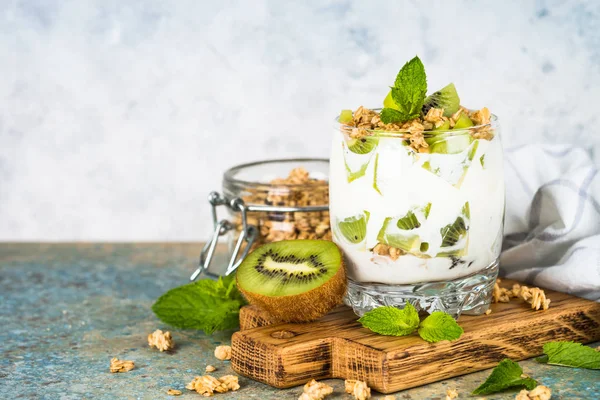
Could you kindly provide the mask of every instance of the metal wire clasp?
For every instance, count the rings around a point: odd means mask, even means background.
[[[206,243],[201,252],[199,260],[199,265],[189,279],[193,281],[202,273],[214,277],[218,277],[219,275],[212,273],[208,270],[213,258],[219,238],[234,228],[233,224],[225,219],[219,221],[217,215],[217,208],[220,206],[226,206],[232,210],[241,213],[241,218],[243,226],[235,246],[226,271],[225,276],[230,275],[240,264],[249,252],[258,234],[258,228],[248,224],[246,216],[248,209],[241,198],[234,198],[229,201],[218,192],[210,192],[208,200],[212,207],[212,215],[214,231],[210,241]],[[246,245],[240,257],[238,256],[245,241]]]

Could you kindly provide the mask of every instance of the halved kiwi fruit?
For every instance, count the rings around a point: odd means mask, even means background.
[[[246,257],[236,272],[237,286],[250,303],[263,309],[279,320],[285,322],[305,322],[312,321],[324,315],[341,302],[346,291],[346,276],[342,253],[334,242],[322,240],[292,240],[270,243],[259,247]]]
[[[448,85],[432,94],[425,99],[422,109],[422,113],[426,115],[430,108],[444,108],[444,116],[448,117],[457,112],[460,106],[460,99],[453,83],[448,84]]]

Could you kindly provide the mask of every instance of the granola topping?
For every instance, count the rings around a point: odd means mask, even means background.
[[[168,395],[175,396],[179,396],[183,393],[179,390],[173,389],[169,389],[167,392]]]
[[[333,388],[330,386],[313,379],[304,385],[303,392],[299,397],[298,400],[322,400],[327,396],[333,393]]]
[[[215,357],[220,360],[230,360],[232,351],[231,346],[226,345],[216,346],[214,353]]]
[[[133,361],[127,360],[119,360],[119,359],[115,357],[110,360],[110,372],[113,373],[122,373],[127,372],[133,369],[135,365]]]
[[[150,347],[155,347],[162,352],[165,351],[172,350],[174,347],[174,343],[170,331],[163,332],[162,330],[155,330],[152,334],[148,335],[148,343]]]
[[[410,145],[416,152],[425,153],[429,153],[429,146],[425,139],[425,134],[429,134],[433,129],[438,128],[448,122],[450,128],[454,128],[459,118],[464,114],[470,118],[475,126],[469,128],[471,135],[474,139],[492,140],[494,136],[494,130],[491,126],[491,113],[487,107],[477,110],[472,111],[462,107],[450,117],[444,117],[444,108],[429,108],[426,114],[414,119],[401,123],[392,123],[386,124],[382,121],[378,112],[361,106],[353,113],[353,119],[345,124],[341,124],[341,130],[347,134],[350,138],[360,138],[366,136],[374,135],[376,131],[401,132],[405,132]]]

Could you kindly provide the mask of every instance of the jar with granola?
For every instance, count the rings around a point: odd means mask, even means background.
[[[284,240],[318,239],[331,240],[331,235],[328,206],[329,202],[328,172],[330,163],[325,159],[310,159],[269,160],[235,166],[224,173],[222,193],[212,192],[209,197],[209,201],[213,207],[213,220],[214,230],[212,239],[207,243],[201,254],[199,267],[192,276],[193,281],[202,271],[208,275],[227,275],[234,271],[245,256],[253,249],[263,244]],[[227,218],[218,220],[217,209],[221,206],[227,210]],[[225,248],[217,246],[220,237],[225,237],[224,243]]]

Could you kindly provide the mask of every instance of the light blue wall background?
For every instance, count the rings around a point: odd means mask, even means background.
[[[0,4],[0,240],[199,240],[208,236],[209,209],[204,199],[209,191],[220,187],[222,170],[236,163],[272,157],[328,156],[331,119],[342,108],[356,108],[359,104],[378,105],[402,64],[418,53],[426,66],[432,90],[454,81],[465,105],[475,107],[488,106],[501,117],[506,147],[532,142],[577,142],[593,148],[600,146],[600,2],[594,1],[274,1],[104,1],[3,0]]]

